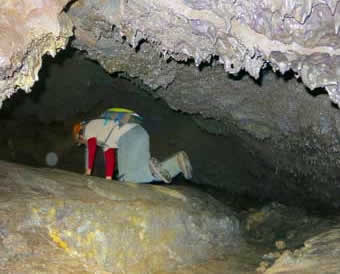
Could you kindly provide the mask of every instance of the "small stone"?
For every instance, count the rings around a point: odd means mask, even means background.
[[[269,263],[264,261],[263,260],[260,264],[260,265],[256,270],[256,272],[260,273],[264,273],[269,266]]]
[[[278,241],[276,241],[275,244],[276,248],[280,250],[282,250],[286,248],[286,243],[284,241],[280,240]]]

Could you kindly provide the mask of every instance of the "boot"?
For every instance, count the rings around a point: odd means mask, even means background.
[[[166,170],[170,174],[171,178],[173,178],[179,174],[182,173],[186,179],[191,179],[192,177],[192,168],[189,157],[188,156],[186,152],[182,151],[180,151],[161,162],[162,169]]]
[[[170,174],[167,170],[163,168],[161,164],[157,159],[152,157],[150,160],[149,164],[152,175],[156,178],[164,182],[165,183],[171,183],[172,178]]]

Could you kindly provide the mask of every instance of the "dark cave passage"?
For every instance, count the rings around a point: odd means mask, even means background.
[[[190,156],[195,170],[192,182],[185,182],[184,176],[177,176],[173,183],[178,184],[206,185],[207,190],[217,188],[216,192],[231,193],[238,193],[240,184],[249,184],[256,179],[249,170],[254,163],[250,155],[235,138],[228,138],[209,134],[198,127],[194,122],[192,116],[171,110],[164,101],[153,97],[151,93],[144,90],[129,80],[110,76],[101,69],[99,65],[94,62],[85,59],[79,51],[70,49],[61,53],[55,58],[46,57],[39,75],[40,79],[33,88],[31,93],[18,92],[11,99],[6,101],[1,111],[1,117],[4,128],[1,140],[1,159],[29,165],[44,167],[49,166],[46,160],[48,155],[57,155],[56,165],[52,167],[83,173],[84,169],[84,147],[78,147],[72,143],[71,134],[71,127],[76,122],[96,118],[106,109],[112,107],[123,107],[131,109],[143,116],[143,125],[150,134],[151,142],[151,154],[159,159],[163,159],[180,150],[185,150]],[[98,149],[94,175],[104,177],[104,161],[103,153]],[[238,187],[229,191],[222,188],[225,180]],[[216,177],[216,173],[222,167],[226,176]],[[213,181],[212,185],[208,186]]]
[[[144,116],[143,125],[150,135],[151,143],[151,154],[158,159],[163,159],[178,151],[183,150],[189,154],[194,168],[194,178],[189,182],[181,175],[176,177],[172,184],[185,184],[200,188],[231,206],[241,210],[253,207],[258,207],[281,198],[279,190],[277,198],[261,189],[261,185],[270,184],[271,180],[289,180],[290,174],[280,173],[275,179],[275,172],[271,166],[256,157],[238,137],[232,135],[226,136],[209,134],[194,122],[202,118],[198,115],[191,115],[171,110],[163,100],[155,97],[152,91],[148,91],[137,82],[109,75],[96,63],[85,58],[81,52],[70,48],[58,54],[56,58],[45,57],[43,67],[38,75],[40,79],[33,88],[31,93],[18,92],[11,99],[4,102],[0,118],[3,126],[0,143],[1,159],[39,167],[52,167],[84,174],[84,147],[73,145],[71,137],[71,128],[74,123],[98,117],[106,109],[112,107],[123,107],[131,109]],[[322,214],[333,214],[327,206],[311,200],[310,204],[291,198],[290,205],[315,209],[325,208]],[[97,150],[94,176],[104,177],[104,157],[102,151]],[[49,156],[52,163],[47,162]],[[255,189],[252,193],[249,187]]]
[[[0,138],[0,159],[30,166],[54,168],[83,174],[85,165],[84,146],[77,146],[72,141],[71,130],[74,123],[95,118],[108,108],[121,107],[131,109],[143,116],[143,125],[150,135],[151,154],[159,159],[163,159],[178,151],[183,150],[189,154],[194,171],[193,179],[188,181],[181,175],[177,176],[167,188],[182,186],[198,189],[220,201],[238,214],[244,233],[243,237],[251,247],[247,252],[232,259],[247,268],[252,268],[259,264],[264,254],[275,251],[277,242],[283,240],[287,248],[300,248],[309,236],[329,228],[337,219],[337,212],[330,209],[327,205],[323,206],[319,201],[309,201],[310,205],[293,197],[288,204],[282,203],[279,189],[276,196],[260,188],[265,184],[270,184],[272,180],[289,180],[290,174],[275,174],[273,168],[249,150],[249,146],[233,135],[225,136],[209,133],[198,125],[203,118],[199,115],[189,115],[172,109],[161,99],[155,97],[153,93],[136,82],[108,75],[98,64],[85,58],[81,52],[69,49],[61,53],[55,58],[46,57],[39,75],[40,79],[33,88],[30,94],[19,92],[5,102],[0,112],[0,120],[2,127]],[[98,148],[93,176],[104,178],[105,173],[104,153]],[[218,126],[218,121],[210,121]],[[272,263],[274,258],[267,259]],[[282,184],[283,192],[286,185]],[[156,186],[161,183],[151,183]]]

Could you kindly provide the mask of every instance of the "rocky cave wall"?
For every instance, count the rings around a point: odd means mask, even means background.
[[[248,145],[249,149],[259,161],[264,161],[272,172],[265,176],[272,178],[269,194],[280,196],[281,192],[309,197],[339,207],[337,181],[339,174],[339,118],[338,109],[330,103],[339,104],[339,64],[338,33],[340,8],[337,1],[211,1],[207,0],[145,1],[96,1],[80,0],[71,2],[50,0],[43,2],[27,1],[23,7],[7,0],[0,8],[1,16],[0,73],[0,102],[11,96],[18,89],[29,91],[37,77],[41,64],[41,57],[46,53],[52,54],[64,48],[74,29],[74,38],[71,45],[87,53],[88,57],[98,61],[106,71],[142,81],[155,96],[164,98],[172,108],[199,115],[196,122],[211,132],[224,135],[233,134],[238,136]],[[264,77],[261,86],[252,79],[261,77],[261,72],[268,64],[273,70],[283,74],[289,70],[303,83],[293,80],[287,82],[271,73]],[[330,98],[322,94],[312,97],[302,84],[312,89],[324,86]],[[297,177],[293,183],[282,184],[285,178]],[[10,23],[20,17],[20,24]],[[250,76],[239,76],[245,70]],[[237,81],[227,74],[236,74]],[[261,189],[266,182],[254,187]],[[263,178],[263,174],[257,174],[259,178]],[[301,177],[308,178],[302,182]],[[25,16],[19,15],[24,11]]]
[[[109,71],[130,71],[122,65],[127,58],[131,58],[128,63],[132,64],[135,56],[116,58],[123,46],[112,45],[115,40],[126,39],[133,48],[138,49],[141,43],[148,42],[166,60],[186,61],[192,59],[197,66],[205,62],[210,63],[217,56],[217,63],[224,64],[224,71],[235,74],[244,69],[255,78],[259,77],[261,69],[268,63],[282,74],[292,69],[308,88],[325,87],[334,103],[338,103],[338,91],[339,71],[337,66],[339,62],[338,33],[340,9],[337,5],[338,1],[320,1],[316,0],[300,1],[241,1],[233,0],[219,1],[197,0],[157,1],[98,1],[80,0],[71,7],[69,13],[76,27],[75,34],[77,41],[75,45],[91,51],[94,58],[103,60],[103,65]],[[144,48],[145,65],[157,64],[148,78],[150,83],[153,74],[166,75],[169,67],[163,71],[157,71],[160,61],[154,62],[149,50]],[[154,87],[168,85],[172,79],[170,77],[155,81]],[[139,75],[147,73],[136,73],[142,70],[140,66],[132,71]],[[140,53],[138,58],[142,58]]]

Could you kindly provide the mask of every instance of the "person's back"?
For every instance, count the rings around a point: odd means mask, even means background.
[[[86,125],[84,129],[84,137],[87,141],[87,139],[95,137],[97,140],[97,144],[102,147],[118,148],[118,143],[120,136],[125,135],[123,134],[137,125],[132,123],[127,123],[120,127],[117,122],[113,120],[107,120],[101,119],[96,119],[89,121]]]

